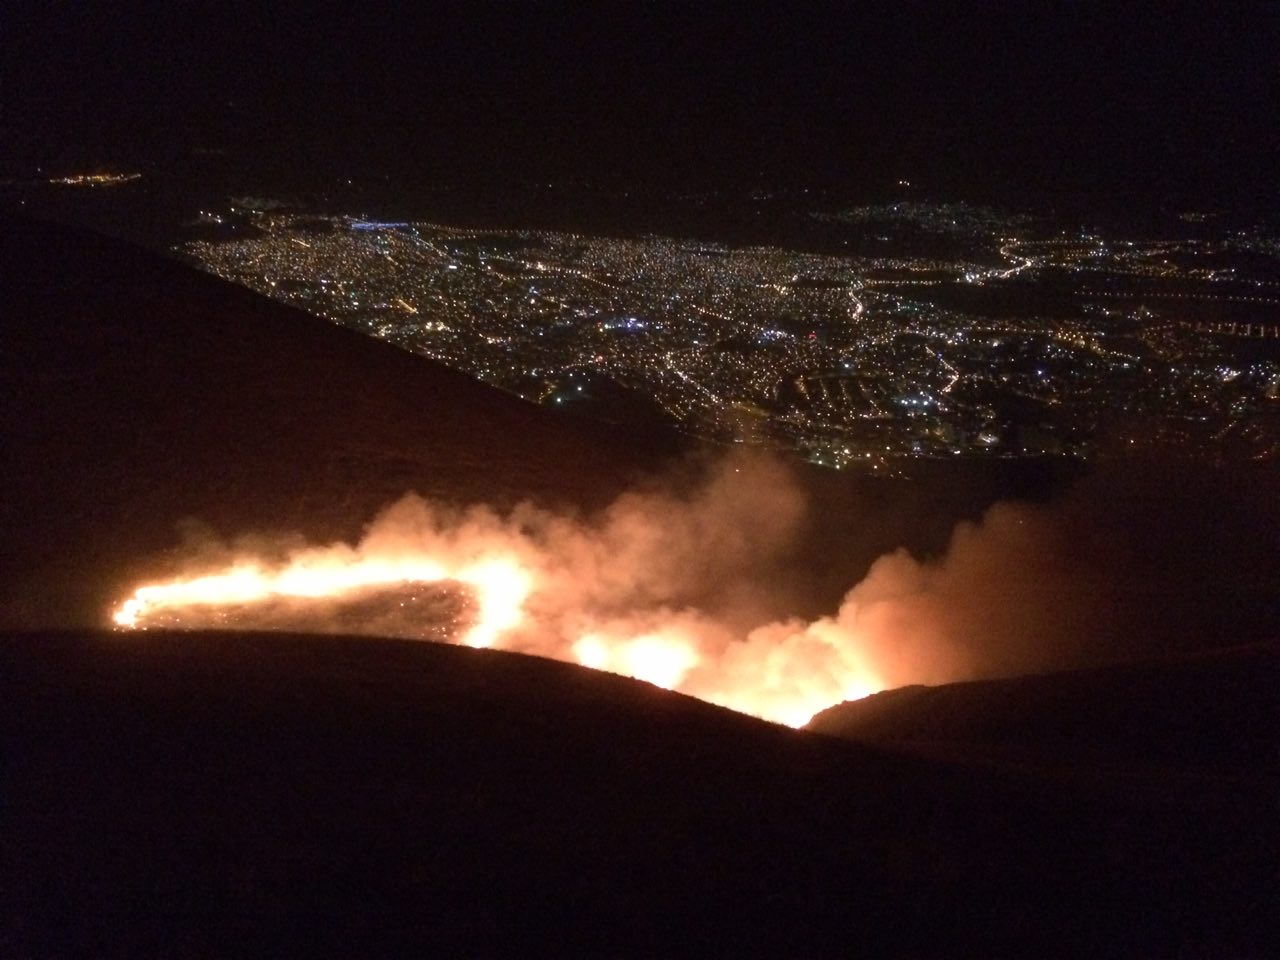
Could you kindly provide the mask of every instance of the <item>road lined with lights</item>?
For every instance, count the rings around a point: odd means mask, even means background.
[[[688,431],[716,440],[739,439],[741,409],[757,413],[752,438],[796,448],[817,462],[839,467],[924,456],[1069,454],[1084,456],[1120,410],[1138,410],[1157,427],[1141,443],[1198,430],[1207,408],[1214,411],[1204,442],[1235,420],[1262,411],[1280,373],[1274,358],[1258,357],[1241,381],[1206,395],[1196,373],[1218,363],[1223,342],[1242,339],[1237,329],[1185,310],[1202,303],[1266,309],[1279,305],[1269,277],[1223,265],[1230,248],[1216,242],[1107,240],[1093,235],[1042,237],[1012,235],[1026,224],[959,206],[914,204],[849,214],[851,225],[868,216],[892,216],[961,240],[957,256],[837,257],[762,246],[740,248],[663,237],[609,238],[562,232],[464,229],[438,224],[260,214],[251,218],[258,236],[227,242],[189,244],[186,249],[210,271],[460,369],[532,400],[591,409],[602,383],[615,384],[613,416],[635,397],[637,410],[658,408]],[[1011,302],[1037,293],[1041,280],[1054,282],[1055,308],[1029,298],[1026,310],[993,314],[954,305],[953,292],[989,293]],[[1247,322],[1264,337],[1277,326],[1270,310]],[[319,220],[328,231],[307,230]]]

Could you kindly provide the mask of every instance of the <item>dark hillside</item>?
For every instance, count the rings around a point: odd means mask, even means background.
[[[0,739],[4,760],[4,830],[0,834],[0,952],[12,956],[690,955],[861,956],[1083,955],[1260,956],[1270,921],[1274,798],[1105,795],[1036,778],[966,771],[774,726],[621,678],[518,655],[408,642],[270,635],[145,633],[12,635],[0,638]]]
[[[621,430],[532,406],[462,374],[296,311],[130,245],[60,226],[0,220],[0,445],[5,451],[0,486],[0,540],[4,545],[0,622],[29,626],[99,623],[105,605],[131,581],[130,564],[174,545],[176,521],[193,516],[227,534],[253,530],[297,531],[314,540],[354,536],[379,508],[409,490],[451,501],[509,503],[525,498],[581,506],[600,505],[678,451],[674,435]],[[89,571],[94,582],[71,586]]]
[[[1143,773],[1155,778],[1183,773],[1264,783],[1280,792],[1280,644],[1264,643],[1095,669],[929,687],[912,685],[825,709],[810,722],[808,729],[857,741],[958,757],[1062,771]]]

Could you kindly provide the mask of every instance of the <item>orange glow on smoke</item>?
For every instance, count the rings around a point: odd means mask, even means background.
[[[790,726],[802,726],[818,711],[843,700],[861,698],[885,686],[861,663],[851,661],[816,625],[781,639],[770,637],[711,643],[694,628],[678,623],[629,632],[610,626],[584,631],[572,642],[540,642],[525,603],[538,594],[535,574],[512,557],[494,556],[456,566],[415,556],[381,558],[321,551],[296,556],[285,566],[274,570],[255,562],[241,562],[220,573],[142,586],[113,612],[112,621],[121,629],[144,629],[152,622],[180,622],[183,611],[247,605],[282,598],[340,600],[345,593],[363,588],[450,582],[465,585],[473,594],[478,612],[456,642],[479,648],[515,645],[524,651],[570,661],[586,667],[627,676]]]
[[[317,624],[338,632],[407,636],[524,652],[627,676],[775,722],[800,727],[823,708],[884,689],[863,622],[848,603],[837,616],[810,622],[789,619],[748,630],[720,622],[691,602],[652,597],[670,571],[666,558],[723,558],[723,552],[669,551],[654,532],[681,530],[684,526],[620,512],[614,527],[595,528],[532,515],[533,531],[483,510],[452,514],[419,499],[405,498],[375,520],[358,546],[337,545],[296,550],[280,563],[245,555],[216,572],[142,585],[110,614],[120,629],[247,624],[249,629],[315,629]],[[461,620],[413,596],[415,586],[460,586],[472,600]]]
[[[628,639],[607,638],[595,633],[585,635],[573,646],[573,653],[578,663],[585,666],[633,677],[666,689],[678,689],[681,682],[698,662],[699,657],[692,644],[670,635],[650,634]]]

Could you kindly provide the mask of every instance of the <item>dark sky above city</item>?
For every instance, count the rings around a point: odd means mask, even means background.
[[[1280,5],[976,4],[960,11],[938,5],[634,3],[455,3],[285,6],[286,5],[21,3],[0,14],[0,129],[3,164],[139,163],[222,149],[247,160],[306,170],[354,170],[420,177],[578,177],[643,182],[833,186],[907,178],[939,191],[1050,191],[1266,194],[1274,182]]]

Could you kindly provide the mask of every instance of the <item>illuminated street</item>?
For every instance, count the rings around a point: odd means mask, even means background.
[[[907,229],[943,240],[950,255],[841,256],[657,237],[602,238],[562,232],[471,230],[426,223],[381,223],[347,217],[257,212],[238,208],[205,219],[241,223],[245,237],[187,243],[183,251],[220,276],[449,365],[528,399],[626,423],[665,419],[710,440],[787,446],[826,466],[894,472],[912,457],[1071,455],[1156,447],[1217,457],[1275,458],[1280,452],[1272,400],[1280,383],[1280,288],[1272,272],[1236,269],[1258,246],[1246,236],[1217,241],[1131,242],[1090,235],[1045,235],[1045,225],[962,204],[903,203],[814,216],[858,230]]]

